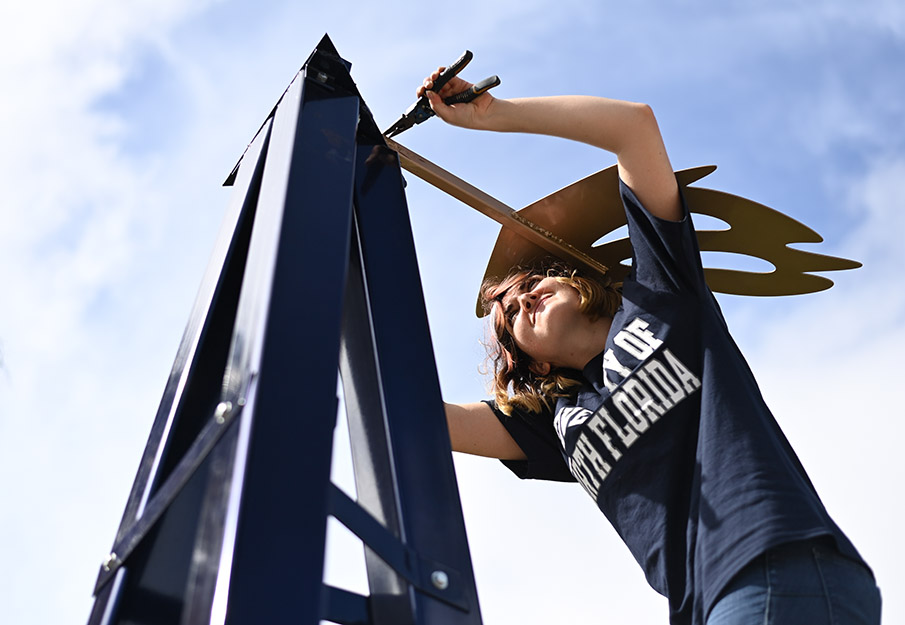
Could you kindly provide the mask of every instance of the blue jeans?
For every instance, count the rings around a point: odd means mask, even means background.
[[[707,625],[879,625],[881,605],[880,593],[870,572],[862,565],[838,554],[833,545],[821,538],[778,546],[755,559],[731,580],[718,599],[706,620]]]

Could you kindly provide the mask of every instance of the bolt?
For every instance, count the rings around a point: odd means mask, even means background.
[[[439,590],[446,590],[449,585],[449,577],[445,572],[440,570],[436,570],[431,573],[431,581],[435,588]]]
[[[218,404],[215,410],[214,417],[215,421],[219,424],[223,424],[225,422],[226,418],[232,410],[233,406],[231,402],[225,401]]]
[[[239,397],[237,401],[237,405],[240,407],[242,407],[246,405],[246,398],[242,397]]]
[[[316,77],[317,80],[322,83],[326,83],[327,82],[329,77],[326,73],[322,72],[317,72]]]
[[[119,564],[119,560],[118,556],[114,553],[110,553],[105,559],[102,564],[104,570],[108,572],[115,566]]]

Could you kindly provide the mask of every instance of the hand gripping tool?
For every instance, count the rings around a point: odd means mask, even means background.
[[[416,125],[421,123],[435,115],[430,105],[428,98],[424,95],[406,110],[398,120],[383,133],[387,137],[393,137]],[[481,81],[464,91],[444,99],[444,104],[451,105],[469,102],[490,89],[500,84],[500,78],[495,75]],[[460,72],[473,58],[472,52],[466,50],[463,55],[443,71],[435,81],[431,90],[438,93],[446,83]]]

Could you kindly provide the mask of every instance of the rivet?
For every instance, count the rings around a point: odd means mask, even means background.
[[[434,587],[440,590],[446,590],[449,586],[449,577],[445,572],[440,570],[436,570],[431,573],[431,581]]]
[[[225,401],[218,404],[215,410],[214,417],[215,421],[219,424],[223,424],[226,420],[226,416],[231,412],[233,407],[232,403],[228,401]]]
[[[110,553],[105,559],[102,564],[104,570],[109,572],[113,567],[119,564],[119,559],[116,553]]]

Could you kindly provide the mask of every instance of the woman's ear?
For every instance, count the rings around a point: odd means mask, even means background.
[[[540,362],[532,361],[528,369],[537,375],[545,376],[549,374],[551,370],[551,366],[550,363],[544,362]]]

